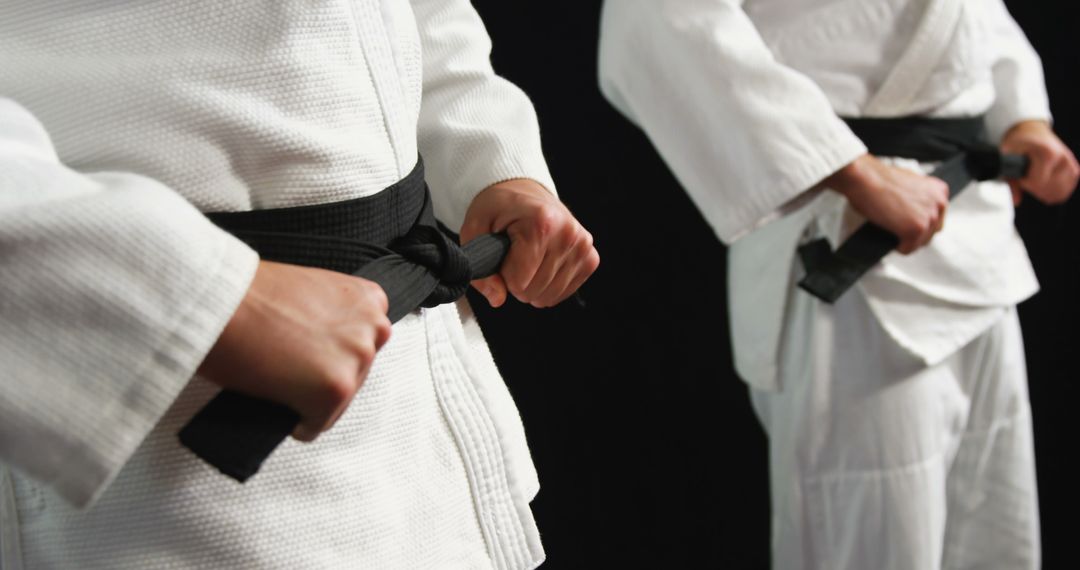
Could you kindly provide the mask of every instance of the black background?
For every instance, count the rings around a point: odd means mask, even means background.
[[[562,197],[594,235],[602,257],[601,269],[583,290],[587,309],[568,304],[542,312],[513,302],[494,312],[477,296],[470,297],[522,413],[543,489],[533,505],[549,557],[545,568],[764,568],[768,566],[769,522],[766,440],[750,409],[746,387],[733,374],[725,308],[725,252],[641,132],[616,115],[598,93],[595,64],[600,2],[595,0],[528,2],[473,0],[493,36],[495,68],[531,95],[540,117],[546,155]],[[1017,224],[1030,252],[1044,290],[1019,309],[1025,333],[1035,425],[1046,569],[1070,566],[1077,496],[1074,476],[1067,466],[1075,447],[1079,345],[1073,323],[1080,321],[1079,202],[1049,209],[1027,198],[1018,211]],[[1072,36],[1070,2],[1030,1],[1006,3],[1043,58],[1058,132],[1073,149],[1080,149],[1080,92],[1070,79],[1080,68],[1080,50]]]

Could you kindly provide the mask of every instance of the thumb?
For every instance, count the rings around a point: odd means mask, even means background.
[[[474,280],[471,285],[485,297],[491,307],[496,308],[501,306],[505,303],[507,296],[507,288],[504,281],[500,275],[496,274],[483,279]]]
[[[464,245],[481,234],[486,233],[485,225],[473,216],[470,216],[465,220],[459,233],[460,243]]]

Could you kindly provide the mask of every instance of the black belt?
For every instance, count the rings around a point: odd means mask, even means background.
[[[388,316],[393,323],[420,306],[431,307],[456,300],[466,292],[470,281],[497,273],[511,241],[504,234],[488,234],[476,238],[463,247],[437,225],[425,180],[421,161],[408,176],[378,194],[348,201],[313,206],[208,214],[208,218],[255,249],[263,259],[342,272],[374,281],[384,289],[389,301]],[[243,482],[256,473],[265,459],[294,429],[300,420],[298,413],[283,405],[224,390],[203,408],[179,433],[180,441],[194,453],[229,476]]]
[[[915,159],[924,162],[942,162],[930,175],[946,181],[951,199],[973,182],[1001,178],[1023,178],[1029,165],[1027,157],[1016,155],[1004,155],[987,142],[983,117],[934,119],[917,117],[891,119],[865,118],[844,119],[873,155]],[[807,273],[799,283],[801,288],[828,303],[833,303],[865,273],[899,245],[899,239],[892,233],[872,223],[866,223],[855,231],[835,252],[825,238],[819,238],[800,247],[798,251]]]

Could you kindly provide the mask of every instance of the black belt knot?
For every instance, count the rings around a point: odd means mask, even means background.
[[[438,226],[420,161],[417,166],[406,178],[375,195],[331,204],[237,212],[208,214],[211,220],[254,248],[263,259],[327,269],[359,276],[379,284],[387,294],[389,320],[397,321],[419,306],[432,307],[456,300],[465,293],[471,280],[496,274],[511,244],[504,234],[485,234],[462,247]],[[273,450],[294,430],[300,416],[285,406],[223,390],[180,431],[181,443],[224,473],[242,482],[254,474]]]
[[[426,225],[416,225],[403,236],[390,243],[388,248],[411,262],[426,268],[439,282],[420,305],[424,307],[433,307],[456,300],[465,294],[472,279],[472,269],[470,261],[462,249],[443,232],[434,227]]]

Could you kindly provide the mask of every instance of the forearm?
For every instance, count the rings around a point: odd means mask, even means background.
[[[776,216],[780,208],[866,151],[865,147],[834,113],[823,92],[808,78],[776,61],[738,2],[687,0],[623,0],[605,2],[601,34],[600,81],[603,92],[614,105],[645,131],[722,240],[729,242]]]

